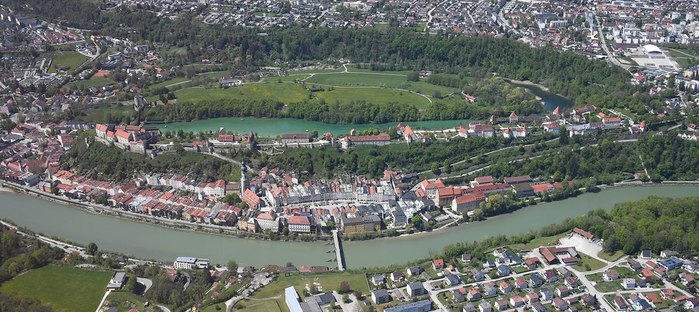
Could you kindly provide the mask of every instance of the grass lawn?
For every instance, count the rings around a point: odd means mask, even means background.
[[[581,261],[573,267],[575,269],[579,271],[592,271],[603,268],[605,265],[603,262],[583,254],[579,254],[581,257]]]
[[[424,107],[430,105],[429,100],[420,95],[404,91],[380,88],[366,88],[358,87],[356,88],[337,88],[331,91],[318,92],[314,95],[318,98],[326,99],[324,100],[329,103],[334,103],[335,101],[344,102],[363,100],[367,102],[377,104],[393,102],[404,103],[410,103],[415,104],[419,107]]]
[[[612,292],[623,289],[622,288],[621,281],[611,281],[607,282],[599,282],[594,286],[598,291],[603,292]]]
[[[206,89],[201,87],[193,88],[187,88],[176,91],[177,101],[192,102],[197,102],[205,100],[221,100],[231,98],[237,98],[251,100],[270,99],[286,103],[296,103],[308,99],[308,91],[303,88],[301,84],[283,83],[263,83],[249,84],[239,87]]]
[[[128,105],[111,104],[106,106],[95,107],[85,108],[80,111],[86,115],[77,117],[77,119],[85,121],[96,122],[107,122],[112,115],[112,118],[117,117],[129,116],[134,114],[133,106]]]
[[[115,83],[113,79],[109,77],[94,77],[94,76],[86,80],[78,80],[67,84],[68,88],[74,86],[80,89],[87,89],[93,87],[100,87],[111,84]]]
[[[0,292],[38,299],[44,304],[49,305],[55,311],[78,312],[91,312],[96,309],[104,293],[104,289],[112,275],[112,272],[102,271],[91,271],[59,266],[48,266],[38,269],[32,270],[0,286]]]
[[[566,236],[568,233],[563,233],[556,235],[552,236],[540,237],[536,238],[529,242],[524,244],[517,244],[507,245],[513,250],[532,250],[537,248],[541,246],[550,246],[555,245],[555,242],[559,239]]]
[[[105,306],[110,307],[116,307],[120,311],[129,311],[130,309],[134,309],[140,312],[158,312],[161,310],[151,303],[148,307],[144,307],[144,303],[148,301],[140,296],[127,292],[123,292],[119,291],[110,293],[105,302]]]
[[[238,311],[261,312],[278,312],[289,311],[283,299],[271,299],[269,300],[256,301],[251,300],[247,300],[243,301],[237,303],[235,310]],[[220,310],[215,310],[215,306],[211,306],[201,312],[216,312]],[[220,311],[225,311],[225,304],[221,303],[221,306],[224,308]]]
[[[607,261],[612,262],[616,261],[621,258],[624,254],[622,250],[621,252],[620,250],[612,254],[610,254],[603,251],[599,252],[597,256]]]
[[[55,73],[58,67],[66,66],[73,70],[77,69],[81,64],[88,60],[88,57],[85,56],[74,51],[66,51],[68,52],[59,51],[52,54],[52,62],[48,72]]]
[[[148,87],[149,90],[154,90],[161,87],[166,87],[170,85],[186,81],[190,80],[184,77],[174,77],[174,78],[166,80],[153,84]]]

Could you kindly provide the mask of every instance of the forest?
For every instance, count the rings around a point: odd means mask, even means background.
[[[94,141],[88,148],[83,140],[75,140],[69,151],[64,154],[61,160],[62,169],[75,169],[91,178],[107,181],[114,181],[118,182],[127,181],[133,178],[134,173],[140,172],[147,173],[172,173],[187,174],[202,182],[209,182],[219,179],[229,179],[234,169],[233,165],[223,160],[193,152],[184,151],[180,149],[176,152],[164,153],[153,159],[148,158],[143,155],[120,150],[116,147],[108,146]]]
[[[596,147],[581,147],[575,144],[561,152],[520,163],[508,163],[504,160],[497,161],[492,167],[481,173],[498,177],[513,176],[527,174],[533,176],[550,177],[559,182],[562,178],[572,179],[587,179],[594,180],[588,184],[608,184],[630,178],[636,173],[643,172],[642,159],[652,181],[657,182],[668,180],[696,180],[699,176],[699,146],[694,142],[683,140],[675,136],[659,136],[647,135],[640,138],[637,143],[613,143],[613,137],[601,137]]]

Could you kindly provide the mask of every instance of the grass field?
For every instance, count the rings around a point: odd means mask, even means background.
[[[87,89],[93,87],[100,87],[114,83],[113,79],[109,77],[94,77],[94,76],[86,80],[78,80],[67,84],[68,88],[74,86],[81,89]]]
[[[566,233],[556,235],[536,238],[528,243],[524,244],[513,244],[508,246],[514,250],[532,250],[538,247],[543,246],[550,246],[555,245],[555,242],[559,239],[566,236],[568,234]]]
[[[94,312],[104,293],[104,289],[113,273],[107,272],[91,271],[65,267],[53,266],[47,266],[42,268],[30,271],[0,286],[0,292],[38,299],[44,304],[49,305],[54,311],[77,312]]]
[[[695,50],[691,49],[666,48],[666,50],[675,61],[683,68],[688,68],[692,63],[696,64],[697,60],[699,60],[699,52]]]
[[[335,101],[344,102],[348,102],[354,100],[363,100],[376,104],[383,103],[396,102],[410,104],[415,104],[419,106],[426,106],[430,104],[430,101],[423,96],[405,91],[401,91],[381,88],[370,88],[359,87],[355,88],[337,88],[331,91],[317,92],[316,97],[324,99],[329,103],[334,103]]]
[[[132,293],[119,291],[120,292],[111,292],[107,298],[105,302],[104,306],[110,307],[114,307],[118,309],[118,311],[129,311],[133,309],[140,312],[160,312],[160,309],[154,305],[150,305],[147,307],[144,306],[145,302],[148,302],[143,297],[136,295]]]
[[[251,100],[264,99],[270,99],[286,103],[295,103],[308,99],[308,91],[304,89],[300,84],[284,83],[276,83],[269,83],[249,84],[239,87],[234,87],[226,89],[222,88],[214,88],[210,89],[200,88],[187,88],[176,91],[177,101],[197,102],[205,100],[221,100],[229,98],[238,98]]]
[[[98,107],[97,108],[91,107],[80,111],[86,115],[77,117],[77,119],[84,121],[97,122],[108,122],[110,116],[122,118],[129,115],[133,114],[134,110],[132,106],[127,106],[115,104],[110,105]]]
[[[579,254],[581,257],[581,261],[577,264],[573,268],[579,271],[592,271],[600,269],[604,267],[605,265],[603,262],[583,254]]]
[[[162,82],[157,83],[153,84],[148,87],[151,91],[152,90],[162,87],[166,87],[170,85],[186,81],[190,80],[184,77],[174,77],[174,78],[162,81]]]
[[[52,58],[52,62],[48,72],[55,73],[58,67],[65,66],[69,67],[71,71],[76,69],[89,58],[85,56],[73,51],[66,52],[57,52],[53,53]]]
[[[619,259],[624,255],[623,251],[619,250],[613,254],[605,253],[607,252],[602,251],[598,253],[598,257],[610,262],[613,262]]]
[[[246,311],[280,311],[278,307],[281,307],[281,311],[287,311],[286,305],[284,299],[284,289],[290,286],[294,286],[297,292],[302,299],[304,298],[304,291],[306,284],[310,285],[315,282],[319,283],[323,292],[338,290],[341,282],[347,280],[352,290],[359,290],[365,295],[369,294],[369,289],[368,282],[364,274],[352,273],[342,273],[332,272],[334,273],[316,274],[294,274],[287,276],[281,273],[275,281],[259,290],[253,296],[253,300],[242,302],[243,309],[235,309]]]

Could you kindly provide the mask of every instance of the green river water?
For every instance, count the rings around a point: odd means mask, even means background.
[[[100,215],[90,214],[76,208],[18,193],[0,192],[0,217],[11,220],[34,231],[84,244],[95,241],[101,249],[123,252],[138,257],[172,261],[178,256],[191,256],[211,259],[215,263],[223,263],[234,258],[239,264],[261,266],[267,264],[283,264],[289,261],[297,265],[326,265],[332,267],[336,263],[327,261],[335,256],[327,252],[334,249],[325,242],[281,242],[252,240],[177,230]],[[441,252],[444,245],[464,241],[472,241],[499,234],[512,235],[538,229],[547,225],[560,222],[566,218],[578,216],[596,208],[611,209],[617,203],[644,198],[648,196],[682,197],[699,195],[699,186],[654,185],[650,186],[632,186],[605,190],[599,193],[587,194],[561,201],[530,206],[510,214],[503,215],[484,221],[413,236],[344,243],[348,268],[358,268],[403,263]]]

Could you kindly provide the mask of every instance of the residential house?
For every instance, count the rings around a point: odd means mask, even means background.
[[[464,195],[457,197],[452,200],[451,206],[451,210],[457,213],[461,213],[464,211],[470,211],[474,210],[478,207],[480,203],[486,200],[485,194],[480,192],[476,193],[472,193]]]
[[[434,259],[432,262],[432,268],[436,271],[440,270],[444,268],[444,260],[440,258],[438,259]]]
[[[566,302],[560,298],[554,298],[553,301],[553,305],[556,310],[560,311],[564,311],[569,308],[567,307],[569,306],[567,302]]]
[[[495,301],[495,307],[497,311],[504,311],[508,309],[508,305],[509,305],[508,301],[504,299],[499,299]]]
[[[458,285],[461,283],[461,279],[456,275],[452,274],[448,274],[446,275],[445,276],[445,282],[446,286],[450,286],[449,287]]]
[[[462,309],[462,312],[476,312],[477,310],[475,306],[471,303],[468,303],[464,305]]]
[[[646,249],[642,250],[639,256],[640,259],[642,259],[646,260],[651,258],[652,257],[651,252],[649,249]]]
[[[518,183],[520,184],[516,184],[512,185],[512,190],[516,198],[521,198],[535,195],[534,190],[530,184],[526,183]]]
[[[604,281],[614,281],[619,279],[619,275],[616,271],[612,269],[608,269],[603,273],[603,277]]]
[[[454,289],[450,291],[452,295],[452,298],[454,302],[463,302],[465,299],[464,294],[458,289]]]
[[[505,281],[501,281],[499,284],[499,289],[503,294],[507,294],[513,291],[513,286],[509,284],[509,283]]]
[[[515,281],[515,287],[519,290],[521,291],[526,289],[528,288],[528,284],[527,281],[522,278],[517,278]]]
[[[511,274],[512,272],[512,271],[510,267],[506,265],[500,265],[497,267],[498,275],[501,276],[506,276]]]
[[[472,122],[469,126],[468,131],[467,129],[468,136],[478,136],[483,137],[490,138],[494,137],[495,132],[492,126],[487,124],[473,123]]]
[[[409,283],[407,286],[407,292],[409,296],[413,297],[426,294],[427,292],[425,288],[424,287],[422,282],[417,281],[415,282]]]
[[[579,286],[579,282],[577,278],[574,276],[569,276],[565,278],[564,282],[567,287],[571,288],[575,288]]]
[[[470,301],[477,301],[482,299],[482,297],[481,293],[479,289],[474,287],[469,290],[467,294],[467,299]]]
[[[542,287],[539,292],[540,296],[540,299],[543,301],[549,301],[553,300],[554,297],[554,293],[550,288],[546,287]]]
[[[531,291],[527,293],[526,298],[528,303],[531,304],[539,302],[540,298],[540,297],[538,293],[534,291]]]
[[[413,267],[409,267],[406,271],[409,277],[410,276],[417,276],[424,272],[424,269],[420,266],[415,266]]]
[[[518,308],[523,306],[525,305],[525,301],[524,300],[521,296],[517,295],[515,295],[511,297],[509,301],[510,307],[514,308]]]
[[[622,287],[626,289],[635,289],[636,287],[636,281],[632,278],[624,278],[621,283]]]
[[[558,134],[560,131],[560,124],[557,122],[547,122],[542,125],[545,132],[547,133]]]
[[[532,311],[537,312],[546,312],[546,308],[542,303],[538,302],[534,302],[531,306]]]
[[[398,270],[396,270],[390,274],[390,279],[394,282],[399,282],[404,280],[404,276],[402,272]]]
[[[695,280],[693,276],[693,275],[686,273],[681,273],[680,276],[680,280],[683,285],[688,286],[691,284],[693,284]]]
[[[560,286],[556,288],[555,294],[559,297],[566,297],[570,295],[571,291],[567,286]]]
[[[538,273],[535,273],[530,276],[529,286],[533,288],[539,287],[539,286],[543,285],[545,281],[544,280]]]
[[[371,291],[371,295],[372,300],[376,305],[387,303],[391,301],[391,297],[386,289],[379,289]]]
[[[627,311],[628,307],[628,306],[625,299],[621,296],[620,295],[616,295],[614,298],[613,303],[614,301],[614,305],[618,311]]]
[[[492,306],[489,302],[485,301],[482,301],[479,305],[479,311],[482,312],[492,312]]]
[[[465,253],[461,255],[461,260],[463,263],[467,263],[471,261],[472,259],[472,255],[469,253]]]
[[[381,286],[385,284],[386,280],[386,279],[385,275],[381,274],[376,274],[371,277],[372,284],[375,286]]]
[[[544,275],[546,282],[551,283],[557,282],[558,278],[555,270],[551,269],[544,271]]]

